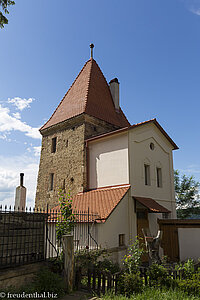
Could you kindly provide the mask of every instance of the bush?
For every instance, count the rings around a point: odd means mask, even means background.
[[[191,278],[191,276],[195,273],[194,262],[192,259],[188,259],[186,262],[178,264],[175,268],[176,268],[176,270],[180,272],[182,278],[187,279],[187,278]]]
[[[76,252],[75,253],[75,263],[77,267],[81,267],[85,270],[87,270],[89,268],[98,267],[99,260],[101,256],[106,254],[108,252],[104,249],[91,250],[87,249],[82,249]]]
[[[153,264],[149,267],[148,272],[149,278],[151,285],[158,286],[166,286],[168,287],[172,285],[172,278],[169,276],[168,271],[164,266],[156,264]]]
[[[200,297],[200,273],[196,273],[198,274],[193,274],[190,278],[184,279],[177,279],[176,282],[177,288],[178,288],[183,291],[187,293],[188,294],[192,294],[196,295]]]
[[[50,271],[46,268],[45,268],[41,270],[36,274],[31,290],[32,288],[32,291],[36,291],[39,293],[48,292],[57,294],[58,297],[60,297],[64,295],[66,290],[65,287],[65,285],[62,277],[59,275]]]
[[[131,245],[129,246],[128,250],[128,254],[124,256],[123,261],[123,263],[125,267],[127,272],[132,273],[137,273],[141,264],[141,260],[142,256],[145,252],[144,248],[143,250],[143,245],[140,243],[139,238],[136,237],[135,242]]]
[[[97,269],[100,270],[101,270],[105,272],[110,272],[112,274],[116,273],[120,271],[120,268],[118,264],[117,263],[113,263],[112,261],[108,259],[104,259],[104,260],[98,262]]]
[[[143,281],[139,274],[140,273],[125,273],[119,277],[119,293],[126,296],[130,297],[133,294],[142,292],[143,288]]]

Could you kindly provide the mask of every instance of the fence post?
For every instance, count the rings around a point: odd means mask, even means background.
[[[74,275],[74,248],[73,235],[64,235],[62,238],[63,249],[64,255],[64,277],[67,287],[67,288],[70,293],[73,289]]]

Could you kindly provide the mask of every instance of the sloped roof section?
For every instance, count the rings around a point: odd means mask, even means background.
[[[170,211],[166,208],[159,204],[158,202],[151,198],[139,197],[134,197],[135,199],[147,208],[148,208],[149,212],[154,213],[169,213]]]
[[[72,198],[72,204],[73,212],[79,211],[83,211],[87,212],[89,206],[89,209],[90,213],[94,213],[99,216],[97,217],[103,221],[105,221],[116,207],[118,204],[128,191],[130,187],[130,185],[125,185],[121,186],[115,186],[106,188],[102,188],[86,192],[80,193],[76,195]],[[55,211],[59,211],[59,206],[57,206],[52,210]]]
[[[110,90],[107,82],[103,74],[95,60],[91,58],[84,66],[68,91],[58,106],[53,114],[47,122],[42,126],[40,130],[42,130],[57,124],[80,114],[85,113],[89,115],[100,119],[109,123],[117,126],[120,128],[122,128],[130,125],[124,114],[121,109],[118,111],[116,111]]]

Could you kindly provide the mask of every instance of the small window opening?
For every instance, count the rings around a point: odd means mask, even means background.
[[[150,165],[145,164],[144,166],[145,176],[145,185],[150,185]]]
[[[119,234],[119,246],[125,246],[125,234]]]
[[[74,178],[73,177],[70,179],[71,183],[75,182],[74,181]]]
[[[97,129],[94,125],[94,130],[96,133]]]
[[[154,143],[150,143],[150,149],[153,150],[154,150],[155,146],[154,147]]]
[[[66,142],[66,147],[68,147],[68,139]]]
[[[55,137],[53,138],[52,139],[51,152],[54,153],[56,152],[56,146],[57,138]]]
[[[156,168],[157,178],[157,187],[162,187],[162,172],[161,168]]]
[[[53,190],[54,182],[54,173],[50,173],[50,181],[49,190],[52,191]]]
[[[75,129],[75,127],[72,127],[73,132]]]
[[[62,187],[65,192],[65,178],[63,181],[63,187]]]

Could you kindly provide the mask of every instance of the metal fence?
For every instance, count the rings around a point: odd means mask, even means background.
[[[91,213],[88,208],[88,211],[76,211],[72,214],[74,214],[74,225],[73,229],[71,233],[74,237],[74,251],[86,248],[87,249],[98,249],[98,230],[97,223],[100,219],[97,213]],[[56,235],[56,226],[62,218],[60,210],[52,210],[47,211],[48,216],[47,225],[47,258],[56,257],[61,250],[61,245],[57,242]]]
[[[46,245],[45,230],[47,215],[43,213],[38,213],[37,210],[33,212],[23,211],[14,211],[11,207],[7,209],[6,205],[4,210],[0,206],[0,268],[21,265],[28,263],[38,262],[44,260],[46,256]]]
[[[62,219],[61,212],[56,210],[48,210],[29,208],[21,211],[10,206],[9,208],[0,206],[0,268],[15,266],[30,263],[42,261],[46,259],[59,257],[58,256],[62,249],[57,240],[56,235],[56,226]],[[94,249],[98,248],[98,232],[97,223],[99,219],[98,215],[94,213],[90,213],[89,208],[87,212],[79,211],[74,212],[75,221],[72,233],[74,237],[74,249],[79,250],[85,248],[90,249]]]

